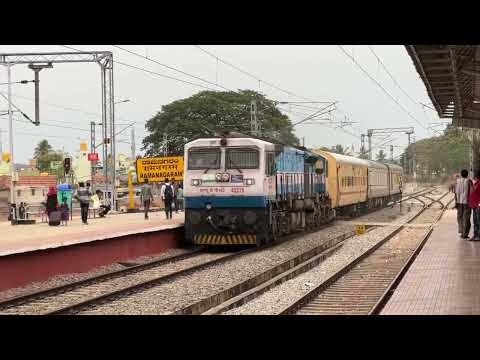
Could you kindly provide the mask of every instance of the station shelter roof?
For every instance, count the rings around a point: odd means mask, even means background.
[[[406,45],[406,49],[412,60],[418,73],[425,85],[432,103],[440,118],[451,118],[453,126],[468,128],[480,128],[480,45]]]

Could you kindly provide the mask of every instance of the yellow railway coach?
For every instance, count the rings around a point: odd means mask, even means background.
[[[327,178],[327,191],[332,201],[332,207],[341,212],[356,212],[358,207],[363,205],[367,202],[368,182],[368,163],[364,160],[349,156],[329,152],[321,150],[315,150],[314,152],[324,156],[328,161],[326,176]]]

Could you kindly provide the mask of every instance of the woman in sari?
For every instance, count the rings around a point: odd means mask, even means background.
[[[56,210],[58,207],[57,193],[56,188],[52,186],[51,188],[50,186],[48,193],[47,192],[46,206],[46,210],[48,217],[50,217],[50,213]]]

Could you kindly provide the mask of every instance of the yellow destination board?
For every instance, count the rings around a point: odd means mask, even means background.
[[[176,157],[163,157],[141,158],[137,159],[136,165],[137,169],[137,182],[143,183],[145,178],[148,178],[148,182],[163,182],[167,178],[170,180],[183,181],[184,160],[182,156],[178,156]]]

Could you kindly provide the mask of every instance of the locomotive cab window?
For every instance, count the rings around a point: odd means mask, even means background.
[[[220,164],[221,152],[219,148],[197,148],[199,149],[191,148],[188,153],[188,169],[192,170],[201,169],[220,169]]]
[[[266,175],[274,175],[276,172],[275,153],[273,152],[267,152],[266,155],[266,165],[265,169]]]
[[[227,169],[257,169],[259,166],[259,154],[258,150],[250,148],[231,148],[226,150],[226,158],[225,165]]]

